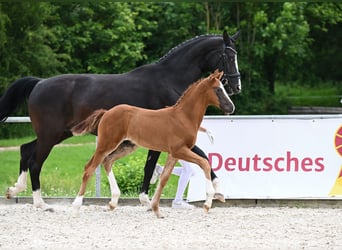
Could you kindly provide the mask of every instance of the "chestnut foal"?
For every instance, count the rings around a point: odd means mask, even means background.
[[[151,202],[152,209],[158,218],[164,218],[159,209],[159,203],[162,191],[168,180],[174,166],[179,158],[196,164],[200,166],[204,172],[206,180],[206,192],[207,196],[204,204],[204,208],[206,212],[211,208],[215,191],[210,176],[210,166],[207,160],[192,152],[191,149],[195,144],[198,130],[205,114],[206,109],[209,105],[213,105],[219,108],[226,114],[230,114],[234,112],[235,107],[225,90],[220,80],[223,73],[217,70],[207,77],[192,84],[179,99],[175,105],[157,110],[151,110],[123,104],[114,107],[107,111],[102,109],[96,111],[85,120],[72,128],[73,135],[82,135],[89,132],[93,132],[97,130],[98,138],[98,142],[96,150],[90,161],[86,164],[81,186],[78,195],[73,202],[73,206],[78,210],[82,204],[85,191],[88,180],[94,173],[97,166],[105,161],[107,156],[116,149],[125,140],[129,140],[139,146],[154,150],[168,153],[168,157],[157,188]],[[120,193],[115,177],[110,166],[105,168],[107,173],[112,193],[112,197],[109,205],[113,210],[117,205]]]

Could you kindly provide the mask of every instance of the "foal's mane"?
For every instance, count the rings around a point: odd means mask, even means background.
[[[203,79],[200,79],[190,85],[189,86],[177,101],[173,106],[174,107],[178,106],[179,104],[185,96],[190,95],[193,91],[198,85],[201,82],[206,80],[206,78],[201,78]]]
[[[196,40],[200,40],[212,37],[222,37],[222,35],[212,34],[207,34],[203,35],[200,35],[185,41],[169,50],[166,54],[159,59],[156,63],[159,63],[163,61],[172,54],[178,49],[191,43],[196,42],[198,41]]]

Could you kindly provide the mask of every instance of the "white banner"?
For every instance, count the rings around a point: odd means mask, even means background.
[[[210,143],[206,134],[199,132],[196,145],[200,147],[207,155],[214,171],[219,178],[226,198],[324,198],[336,196],[342,196],[342,116],[336,115],[332,116],[256,116],[252,117],[246,116],[205,117],[201,125],[211,131],[215,139],[214,144]],[[196,173],[190,180],[187,197],[189,201],[205,200],[205,181],[203,171],[196,165],[192,165]]]

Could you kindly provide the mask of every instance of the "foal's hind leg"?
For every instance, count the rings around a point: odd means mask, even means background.
[[[85,194],[87,184],[89,180],[93,175],[96,169],[101,163],[104,159],[106,154],[104,153],[100,153],[96,148],[96,152],[88,162],[85,167],[81,185],[77,196],[72,204],[74,208],[78,211],[81,206],[83,202],[84,192]]]
[[[106,171],[111,191],[111,200],[109,204],[110,209],[115,209],[117,206],[119,198],[121,193],[116,181],[114,174],[112,170],[112,166],[115,161],[116,160],[121,158],[131,153],[138,148],[137,147],[137,146],[129,141],[123,141],[118,148],[104,159],[103,164]]]
[[[159,181],[158,185],[151,202],[151,208],[158,218],[164,218],[164,217],[160,211],[159,208],[159,204],[161,196],[163,189],[167,182],[178,159],[173,158],[169,153],[168,155],[165,166],[160,177],[160,181]]]
[[[82,204],[84,195],[89,178],[93,175],[97,167],[104,161],[106,157],[118,147],[121,140],[120,137],[115,140],[115,135],[110,131],[104,131],[103,133],[98,135],[98,143],[94,154],[85,166],[81,185],[77,196],[72,204],[74,208],[78,211]]]

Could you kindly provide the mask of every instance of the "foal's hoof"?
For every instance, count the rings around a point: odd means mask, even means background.
[[[112,202],[107,203],[109,204],[109,208],[112,210],[114,210],[117,206],[117,204],[115,204]]]
[[[10,199],[14,197],[13,193],[11,189],[11,188],[10,186],[7,190],[5,195],[6,199]]]
[[[223,194],[219,193],[215,193],[214,198],[215,199],[219,200],[220,202],[225,203],[225,198]]]
[[[5,195],[6,199],[11,199],[12,198],[10,194],[9,189],[7,190]]]
[[[210,207],[206,204],[204,204],[203,207],[204,210],[207,214],[209,211]]]
[[[162,219],[166,217],[158,210],[159,211],[153,211],[157,217],[158,219]]]
[[[42,211],[53,212],[54,212],[54,209],[51,207],[49,207],[47,208]]]

